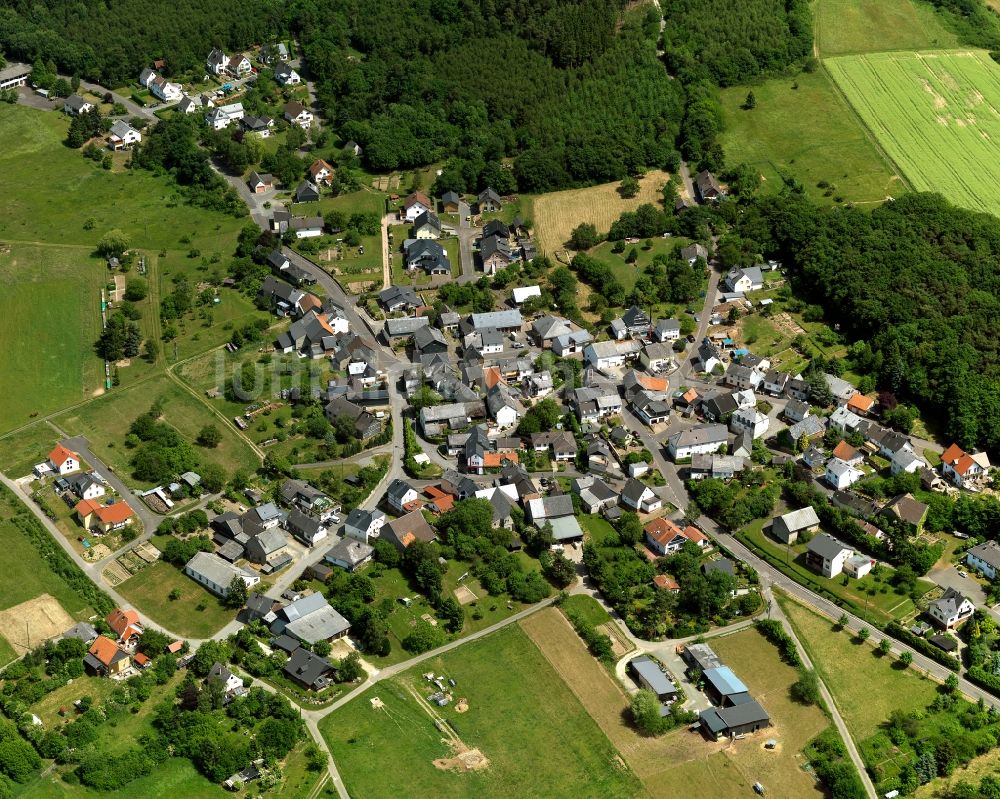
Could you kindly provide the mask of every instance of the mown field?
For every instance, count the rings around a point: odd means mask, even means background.
[[[818,50],[822,57],[857,53],[956,47],[958,43],[957,36],[943,26],[931,4],[917,0],[819,0],[815,7],[815,36]]]
[[[982,50],[926,53],[887,53],[826,59],[825,63],[834,79],[887,154],[917,190],[937,191],[959,206],[991,213],[1000,212],[1000,162],[995,158],[1000,137],[1000,67]]]
[[[726,124],[720,139],[730,163],[747,163],[763,176],[762,192],[776,192],[782,189],[784,176],[793,176],[801,183],[810,197],[819,203],[843,202],[870,203],[881,202],[888,196],[897,196],[906,189],[892,168],[880,154],[864,128],[822,69],[812,73],[802,73],[793,78],[774,78],[752,87],[734,87],[720,91]],[[748,111],[741,108],[751,88],[756,99],[756,108]]]
[[[379,799],[392,795],[435,798],[541,796],[551,799],[629,798],[646,795],[637,779],[621,762],[615,750],[534,645],[517,626],[510,626],[484,639],[427,662],[388,681],[382,682],[324,719],[321,726],[347,788],[354,799]],[[479,749],[491,763],[485,770],[462,773],[437,769],[432,761],[453,756],[430,717],[406,688],[410,685],[422,698],[432,693],[420,674],[429,671],[455,679],[454,696],[468,699],[469,711],[458,715],[453,704],[434,711],[450,722],[466,746]],[[377,697],[385,707],[378,709],[371,704]]]
[[[0,300],[0,370],[6,389],[0,395],[0,432],[28,423],[33,415],[44,414],[84,399],[103,386],[103,365],[92,349],[100,331],[100,290],[104,284],[103,269],[85,248],[9,245],[0,242],[0,280],[4,287]]]
[[[667,173],[653,170],[647,173],[640,181],[640,192],[635,198],[623,199],[618,191],[619,183],[608,183],[581,189],[573,189],[549,193],[535,198],[533,204],[534,228],[541,251],[551,254],[563,248],[575,227],[583,223],[593,223],[600,233],[606,233],[614,221],[625,211],[635,210],[639,205],[646,203],[658,204],[662,202],[661,189],[670,177]]]

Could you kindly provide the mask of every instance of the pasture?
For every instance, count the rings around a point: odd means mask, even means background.
[[[858,53],[955,47],[959,44],[956,35],[944,27],[931,4],[917,0],[820,0],[815,6],[815,37],[819,54],[823,57]]]
[[[997,147],[1000,142],[1000,69],[983,50],[927,53],[888,53],[827,59],[825,63],[836,82],[885,151],[915,189],[939,192],[956,205],[990,213],[1000,212],[1000,162],[997,158]]]
[[[627,697],[620,686],[588,651],[561,613],[549,608],[520,622],[524,629],[643,782],[650,796],[668,798],[702,789],[721,799],[738,799],[752,793],[751,784],[760,776],[773,786],[787,786],[787,796],[816,799],[822,795],[802,766],[806,760],[800,751],[827,723],[819,709],[793,703],[787,689],[795,679],[795,671],[778,660],[777,650],[752,629],[723,638],[710,639],[711,645],[747,684],[753,694],[768,711],[775,726],[764,733],[750,736],[734,744],[712,743],[682,727],[656,739],[639,735],[626,720]],[[768,737],[777,737],[783,742],[779,751],[767,752],[762,746]],[[684,691],[696,690],[685,681]]]
[[[432,659],[392,679],[380,683],[322,720],[320,726],[352,798],[375,799],[399,793],[400,775],[405,775],[405,795],[428,797],[480,797],[543,796],[549,799],[580,799],[590,797],[633,799],[646,793],[590,717],[532,643],[517,626],[511,626],[451,653]],[[454,699],[466,698],[469,710],[458,714],[455,702],[443,708],[433,707],[434,713],[455,727],[437,730],[428,709],[411,692],[424,699],[434,690],[420,675],[429,671],[455,679]],[[479,750],[489,763],[484,769],[461,772],[439,767],[433,761],[452,757],[462,749],[455,736],[466,746]]]
[[[834,202],[879,203],[888,195],[897,196],[906,189],[892,167],[878,151],[864,128],[822,69],[812,73],[802,73],[792,78],[774,78],[752,87],[757,107],[749,111],[742,109],[748,90],[745,86],[719,90],[726,124],[720,140],[731,164],[745,163],[762,174],[762,192],[778,192],[783,186],[783,176],[792,176],[802,183],[806,192],[814,201],[826,204]]]
[[[216,597],[176,567],[163,561],[157,561],[117,586],[116,590],[124,596],[151,619],[178,634],[198,638],[208,638],[233,619],[235,612],[224,607]],[[180,593],[177,599],[170,599],[170,593],[175,589]]]
[[[583,223],[592,223],[602,235],[609,230],[612,223],[625,211],[632,211],[644,203],[651,203],[659,207],[662,203],[661,189],[670,177],[666,172],[654,170],[647,173],[640,181],[640,190],[636,197],[629,199],[622,198],[618,191],[620,182],[608,183],[581,189],[570,189],[537,196],[533,201],[534,227],[540,250],[551,255],[564,247],[574,228]]]
[[[0,395],[0,432],[28,423],[34,415],[44,414],[86,399],[103,386],[103,365],[92,349],[100,331],[100,292],[105,280],[104,269],[85,248],[53,246],[7,245],[0,244],[0,278],[5,290],[0,296],[0,338],[5,344],[0,350],[0,371],[9,390]]]

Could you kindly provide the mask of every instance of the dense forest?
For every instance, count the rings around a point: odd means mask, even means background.
[[[756,200],[740,217],[738,227],[744,243],[761,252],[782,254],[791,268],[797,295],[824,308],[827,319],[858,345],[851,346],[852,367],[856,372],[873,375],[880,390],[901,399],[913,399],[923,410],[925,418],[936,421],[945,437],[967,447],[978,446],[1000,451],[1000,340],[995,329],[1000,318],[1000,218],[954,207],[937,194],[911,194],[868,212],[853,208],[819,209],[797,194]]]
[[[808,0],[664,0],[662,6],[667,25],[664,31],[665,58],[672,73],[683,76],[689,83],[694,78],[709,77],[722,86],[744,83],[758,75],[777,72],[793,64],[804,62],[812,53],[812,23]]]

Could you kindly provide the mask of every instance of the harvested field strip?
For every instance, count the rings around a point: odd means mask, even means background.
[[[973,210],[1000,213],[1000,159],[996,159],[1000,140],[1000,69],[983,50],[923,53],[888,53],[827,59],[825,63],[835,81],[886,152],[917,190],[937,191],[956,204]]]

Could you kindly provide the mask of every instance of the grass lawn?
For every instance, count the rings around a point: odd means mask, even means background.
[[[567,613],[572,612],[577,613],[593,626],[598,626],[610,621],[611,617],[601,604],[593,597],[581,594],[569,595],[560,607]]]
[[[658,206],[662,201],[661,189],[670,177],[666,172],[653,170],[640,180],[640,191],[635,198],[623,199],[618,191],[620,183],[616,182],[580,189],[571,189],[538,196],[533,201],[534,227],[540,251],[551,254],[564,248],[574,228],[582,223],[593,223],[600,233],[606,233],[614,221],[625,211],[634,211],[640,204],[651,203]]]
[[[29,422],[31,418],[86,399],[104,386],[103,362],[94,354],[93,346],[101,331],[100,295],[106,276],[104,267],[85,248],[49,246],[16,245],[0,246],[0,278],[5,288],[0,301],[0,340],[5,341],[0,353],[0,371],[7,385],[18,389],[5,391],[0,398],[0,432]],[[0,174],[5,169],[0,155]]]
[[[956,35],[942,25],[931,4],[914,0],[820,0],[814,7],[816,40],[821,57],[857,53],[954,47],[959,45]]]
[[[379,799],[397,792],[401,773],[406,775],[406,795],[432,797],[480,797],[544,796],[548,799],[588,797],[634,797],[644,795],[640,783],[621,763],[613,747],[537,649],[518,627],[512,626],[380,684],[326,718],[320,725],[352,797]],[[432,692],[419,674],[429,670],[456,680],[455,697],[467,698],[469,711],[458,715],[453,704],[433,711],[452,723],[465,746],[479,749],[489,762],[487,769],[462,773],[436,768],[431,761],[453,756],[430,717],[406,688],[410,685],[423,699]],[[370,701],[378,696],[385,708],[374,710]],[[373,768],[373,764],[392,762],[392,768]]]
[[[196,638],[208,638],[232,620],[235,616],[235,611],[223,607],[217,598],[173,565],[159,561],[143,569],[136,575],[117,586],[118,591],[137,606],[144,614],[176,633]],[[180,591],[180,597],[176,600],[171,600],[167,597],[174,588]],[[197,610],[200,605],[205,605],[204,610]]]
[[[863,126],[838,92],[824,70],[802,73],[793,78],[774,78],[752,87],[757,106],[751,111],[741,110],[749,87],[734,87],[720,91],[726,124],[720,140],[731,163],[745,163],[759,171],[765,180],[762,190],[779,192],[783,185],[782,176],[794,176],[803,184],[807,194],[815,201],[829,203],[839,197],[848,202],[882,202],[888,195],[897,196],[906,190],[889,163],[880,155]],[[825,180],[834,187],[828,196],[816,184]]]
[[[136,247],[150,248],[187,249],[194,246],[206,253],[219,250],[229,256],[244,219],[186,205],[172,179],[139,169],[118,173],[106,170],[62,144],[70,123],[63,114],[4,104],[0,111],[0,141],[6,142],[0,153],[0,175],[4,176],[4,191],[0,197],[0,239],[94,247],[105,232],[116,227],[128,234]],[[190,237],[190,244],[180,244],[181,237]],[[43,186],[52,190],[39,190]]]
[[[578,516],[578,521],[590,540],[601,541],[611,535],[616,535],[616,531],[608,521],[598,514],[591,515],[582,515]]]
[[[34,465],[44,460],[59,439],[58,433],[45,422],[38,422],[25,429],[0,439],[0,469],[9,476],[15,478],[29,474]]]
[[[825,59],[825,66],[886,153],[918,191],[937,191],[959,206],[994,214],[1000,211],[1000,171],[993,142],[1000,138],[1000,68],[985,51],[965,51],[918,53],[885,53]]]
[[[756,520],[736,535],[740,540],[767,554],[771,563],[798,582],[856,607],[857,614],[863,617],[867,608],[868,618],[881,623],[905,617],[914,612],[915,606],[908,596],[896,594],[887,582],[892,573],[889,566],[884,567],[883,581],[877,580],[874,574],[870,573],[860,580],[850,578],[847,586],[843,585],[843,576],[831,579],[815,573],[804,564],[807,544],[799,543],[790,547],[786,557],[786,547],[762,530],[765,520]],[[917,584],[922,594],[928,591],[934,586],[926,580],[919,580]],[[874,588],[874,595],[868,592]]]
[[[132,422],[140,415],[148,411],[155,399],[160,398],[164,401],[162,419],[176,428],[188,440],[193,442],[205,424],[214,424],[223,432],[222,442],[214,449],[194,447],[200,462],[214,462],[224,467],[230,474],[240,467],[257,468],[258,462],[256,456],[232,425],[231,421],[220,419],[200,400],[165,376],[160,376],[134,387],[113,391],[96,401],[57,417],[56,424],[72,435],[86,435],[96,455],[132,484],[140,483],[130,478],[130,451],[124,446],[123,441]]]
[[[604,242],[591,250],[589,254],[609,267],[627,292],[631,292],[638,277],[657,255],[667,255],[675,249],[688,245],[690,240],[682,237],[656,238],[651,239],[652,247],[648,250],[644,248],[644,242],[633,244],[626,244],[624,252],[617,254],[612,252],[613,242]],[[625,258],[634,246],[638,257],[634,263],[626,263]]]
[[[922,710],[934,699],[937,684],[912,669],[900,669],[892,666],[893,659],[877,657],[871,643],[857,644],[850,633],[833,631],[831,622],[779,593],[779,601],[811,659],[830,691],[853,737],[860,742],[875,734],[896,708],[906,711]]]

